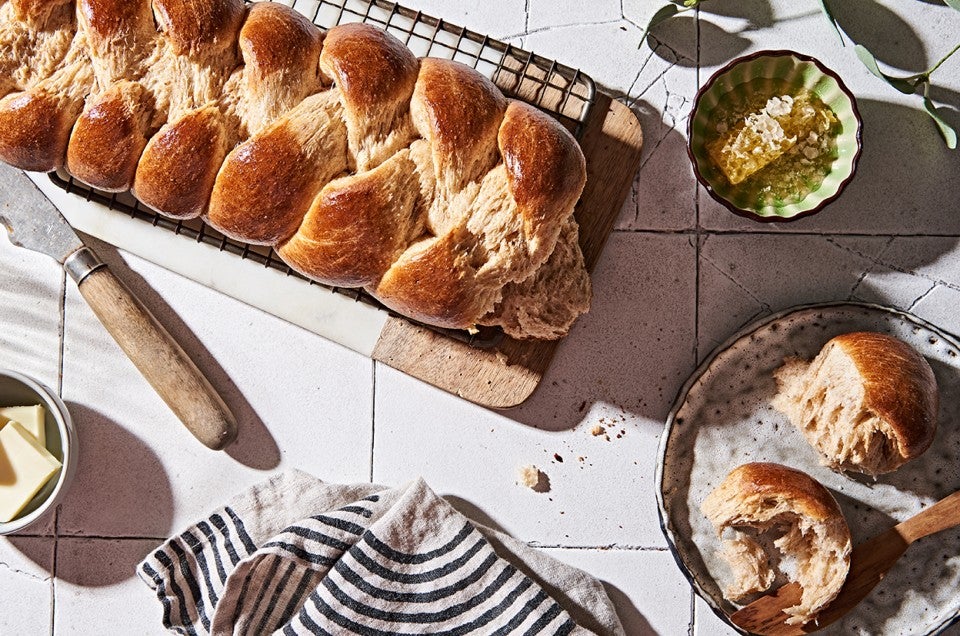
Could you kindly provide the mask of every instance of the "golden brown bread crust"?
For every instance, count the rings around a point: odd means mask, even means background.
[[[406,149],[375,169],[362,174],[333,181],[322,190],[294,236],[278,247],[278,254],[297,271],[336,286],[349,287],[363,287],[376,284],[409,243],[417,225],[415,213],[417,189],[414,165]]]
[[[897,439],[901,455],[905,460],[917,457],[929,448],[936,433],[939,403],[939,392],[933,371],[925,359],[910,346],[895,338],[884,334],[869,332],[856,332],[837,336],[827,344],[841,347],[855,363],[863,379],[867,406],[889,424]]]
[[[510,191],[517,203],[518,212],[523,216],[526,234],[540,237],[545,230],[555,230],[558,235],[561,226],[551,216],[562,210],[569,210],[578,200],[586,182],[586,168],[585,159],[576,141],[569,132],[536,108],[524,103],[515,101],[510,103],[500,130],[498,141],[507,171]],[[544,244],[548,245],[557,242],[556,235],[545,238]]]
[[[508,102],[492,82],[463,64],[431,58],[422,59],[411,108],[418,131],[430,144],[433,150],[436,173],[446,178],[440,181],[450,189],[460,189],[467,182],[476,180],[497,162],[497,136]]]
[[[148,143],[141,158],[134,181],[133,192],[143,203],[174,218],[194,218],[201,215],[206,208],[218,169],[227,153],[227,140],[220,112],[216,108],[206,107],[188,114],[173,124],[165,126]]]
[[[71,129],[81,105],[41,90],[12,94],[0,101],[0,160],[25,170],[36,171],[50,171],[63,164]]]
[[[339,105],[326,93],[320,93],[305,100],[286,117],[279,120],[233,150],[223,164],[214,187],[207,218],[212,225],[227,235],[242,241],[258,244],[274,244],[288,239],[298,228],[313,199],[324,184],[343,172],[347,168],[346,144],[342,121],[335,116]],[[326,134],[315,134],[314,123]]]
[[[275,73],[290,73],[317,64],[323,40],[323,33],[300,13],[292,12],[284,5],[267,2],[258,2],[251,7],[239,35],[239,45],[243,53],[244,63],[254,71],[252,78],[261,81]]]
[[[130,34],[133,29],[141,21],[152,16],[147,5],[127,0],[80,0],[78,4],[79,14],[84,21],[92,41],[101,40],[111,40],[119,35]]]
[[[308,207],[313,196],[312,180],[299,169],[303,162],[302,154],[297,151],[296,134],[286,125],[281,124],[237,148],[223,166],[218,176],[207,215],[208,222],[227,235],[257,244],[272,244],[291,236],[300,224],[302,211]],[[252,213],[258,208],[259,214]]]
[[[92,100],[74,126],[67,152],[67,167],[72,175],[84,182],[106,191],[119,192],[128,190],[132,187],[138,164],[148,140],[148,125],[152,102],[146,90],[139,83],[125,82],[113,86],[99,98]]]
[[[160,28],[165,34],[176,55],[195,55],[202,52],[206,56],[215,55],[219,52],[235,46],[237,35],[245,15],[243,0],[153,0],[153,6]]]
[[[529,106],[509,102],[490,81],[463,64],[444,60],[418,60],[408,48],[381,29],[351,23],[323,33],[297,12],[279,3],[260,3],[247,9],[241,0],[80,0],[60,4],[59,28],[74,39],[68,55],[59,42],[34,67],[22,58],[9,65],[0,52],[0,93],[28,90],[29,99],[59,100],[53,127],[40,127],[40,117],[25,118],[22,132],[0,129],[0,155],[24,167],[52,169],[65,160],[74,176],[107,191],[131,189],[144,204],[175,219],[204,216],[213,227],[238,240],[274,246],[292,266],[325,283],[368,287],[387,303],[425,322],[464,329],[503,314],[505,330],[518,337],[562,335],[590,300],[583,263],[564,246],[564,258],[552,260],[550,276],[534,277],[552,255],[585,181],[584,159],[574,140],[557,122]],[[560,312],[527,311],[526,305],[554,290],[568,295]],[[53,3],[20,3],[22,9],[51,20]],[[0,51],[13,12],[0,7]],[[23,114],[0,103],[0,121]],[[494,312],[510,285],[512,300],[499,315]],[[565,284],[561,270],[570,267],[575,285]],[[77,10],[79,22],[63,10]],[[25,85],[35,74],[42,82]]]
[[[321,55],[320,63],[338,85],[346,108],[358,111],[360,117],[369,117],[375,109],[382,108],[385,103],[392,102],[408,103],[416,82],[419,65],[418,60],[407,47],[381,29],[358,23],[343,25],[329,30]]]
[[[782,465],[773,463],[756,462],[742,465],[732,470],[715,491],[718,497],[734,499],[743,502],[755,501],[774,496],[786,498],[791,501],[795,509],[814,520],[823,521],[839,518],[843,519],[842,513],[835,499],[826,488],[805,473]]]
[[[470,254],[464,252],[461,245],[469,243],[469,238],[465,230],[451,232],[440,238],[426,239],[412,246],[388,271],[373,292],[385,305],[402,314],[418,320],[446,328],[459,329],[476,324],[478,316],[486,314],[491,303],[490,294],[482,295],[465,272],[471,272]]]
[[[10,0],[15,14],[17,18],[33,25],[39,25],[43,23],[59,8],[70,3],[70,0]]]
[[[775,581],[779,568],[776,553],[792,562],[791,572],[780,572],[800,585],[803,593],[795,605],[782,609],[789,617],[787,624],[796,625],[808,622],[837,596],[850,571],[851,535],[842,511],[829,491],[805,473],[778,464],[766,463],[749,463],[736,468],[702,501],[701,510],[714,527],[720,540],[719,556],[729,565],[732,575],[724,593],[727,598],[739,601],[748,599],[750,595],[768,590]],[[760,535],[773,544],[763,545]]]

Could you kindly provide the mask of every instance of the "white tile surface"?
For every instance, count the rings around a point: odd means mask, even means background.
[[[529,17],[526,25],[528,31],[543,31],[553,27],[570,26],[589,24],[613,22],[619,22],[622,17],[619,0],[529,0],[527,4]]]
[[[54,542],[52,538],[21,537],[6,538],[0,537],[0,612],[0,634],[49,634],[51,630],[52,586],[52,576],[54,553]]]
[[[703,599],[696,596],[694,610],[695,621],[694,630],[694,636],[735,636],[739,633],[720,619]]]
[[[0,368],[14,370],[35,378],[57,391],[59,380],[60,334],[60,321],[63,286],[63,272],[53,259],[12,245],[4,231],[0,228],[0,335]]]
[[[57,635],[118,634],[168,634],[162,627],[162,607],[151,590],[134,573],[136,566],[159,542],[148,540],[120,540],[77,538],[61,538],[58,543],[55,618]]]
[[[602,581],[615,607],[627,634],[636,636],[675,635],[686,634],[692,622],[691,612],[692,594],[689,584],[677,568],[670,552],[657,550],[575,550],[549,549],[547,553],[560,560],[590,572]]]

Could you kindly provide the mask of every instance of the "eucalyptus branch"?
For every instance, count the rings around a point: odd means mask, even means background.
[[[857,57],[871,73],[902,93],[910,95],[922,93],[924,108],[936,125],[948,148],[957,149],[957,132],[944,120],[930,98],[930,76],[948,59],[960,49],[960,43],[956,46],[931,68],[925,72],[905,77],[893,76],[883,72],[880,68],[876,58],[866,47],[855,43],[854,50]],[[671,0],[671,2],[657,11],[650,20],[641,38],[641,46],[652,29],[679,13],[695,8],[705,0]],[[843,46],[845,46],[844,32],[829,7],[827,0],[818,0],[822,12],[837,34]],[[960,0],[942,0],[951,8],[960,11]]]
[[[960,49],[960,43],[956,46],[927,71],[906,77],[895,77],[882,72],[875,57],[867,48],[859,44],[855,46],[856,55],[870,72],[897,90],[905,94],[914,94],[922,92],[924,108],[936,125],[948,148],[957,149],[957,133],[941,116],[929,96],[930,86],[930,76],[948,59]]]
[[[927,77],[935,71],[955,53],[960,49],[960,44],[958,44],[946,55],[942,58],[929,70],[925,74]],[[960,5],[960,0],[953,0],[959,7]]]

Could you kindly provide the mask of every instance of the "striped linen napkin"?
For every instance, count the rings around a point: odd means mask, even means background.
[[[328,484],[297,470],[277,476],[239,496],[213,514],[164,543],[138,566],[138,574],[156,593],[163,609],[163,625],[174,632],[191,635],[262,634],[357,634],[370,635],[435,634],[623,634],[623,629],[601,584],[587,574],[560,563],[501,533],[472,523],[420,480],[404,487],[388,489],[368,484],[349,486]]]

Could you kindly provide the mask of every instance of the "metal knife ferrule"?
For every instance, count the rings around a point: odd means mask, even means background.
[[[75,281],[78,285],[93,272],[101,268],[106,266],[89,247],[84,246],[68,256],[64,263],[64,268]]]

